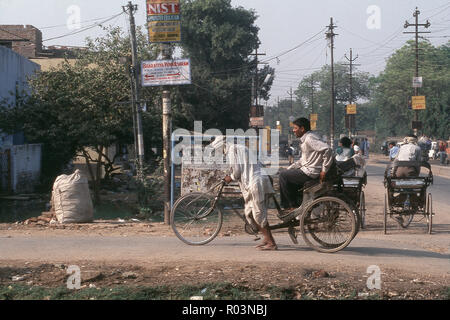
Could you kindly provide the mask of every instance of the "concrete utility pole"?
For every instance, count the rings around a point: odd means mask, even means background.
[[[267,54],[265,53],[258,53],[258,49],[255,49],[255,53],[249,54],[255,56],[255,60],[256,68],[255,75],[252,79],[252,96],[253,94],[252,100],[252,104],[254,103],[255,106],[258,106],[258,95],[259,97],[258,91],[259,87],[258,74],[258,67],[259,63],[258,60],[258,56],[263,56]]]
[[[359,64],[353,64],[353,62],[358,58],[358,54],[353,60],[352,55],[352,50],[350,47],[350,58],[347,57],[345,53],[345,57],[349,62],[349,64],[342,64],[345,65],[349,65],[349,104],[353,104],[353,88],[352,84],[353,76],[353,66],[359,66]],[[349,136],[356,130],[355,126],[356,122],[355,115],[353,114],[346,114],[347,119],[348,117],[348,122]]]
[[[418,30],[419,26],[423,26],[423,27],[427,28],[431,25],[429,21],[427,20],[425,24],[419,24],[418,21],[420,12],[416,6],[415,12],[413,13],[413,17],[415,17],[415,24],[411,24],[406,21],[404,25],[404,28],[408,28],[410,26],[414,26],[415,28],[415,32],[404,32],[405,34],[409,34],[414,33],[415,35],[415,77],[419,77],[419,59],[418,38],[419,33],[431,33],[429,32],[419,32]],[[414,117],[414,121],[418,122],[418,110],[415,110]],[[417,96],[418,94],[418,89],[416,86],[414,89],[414,95]],[[415,128],[414,129],[414,134],[417,135],[419,129]]]
[[[163,88],[162,97],[163,108],[162,113],[163,117],[162,121],[163,129],[163,149],[164,171],[164,220],[165,224],[170,225],[171,197],[171,130],[171,103],[169,87],[167,86]],[[171,60],[172,56],[170,44],[165,43],[161,43],[161,48],[162,56],[164,60]]]
[[[290,97],[290,98],[291,104],[290,102],[291,110],[291,116],[289,117],[293,117],[293,95],[292,88],[291,86],[290,91],[287,91],[287,93]],[[291,144],[292,142],[292,130],[290,128],[290,118],[289,120],[289,126],[288,143]]]
[[[335,97],[335,88],[334,65],[334,38],[337,34],[336,35],[333,31],[336,27],[333,23],[333,19],[331,16],[330,20],[330,24],[328,27],[328,32],[326,33],[327,39],[330,39],[331,57],[331,99],[330,122],[330,145],[333,150],[334,148],[334,119]]]
[[[137,10],[137,5],[133,5],[130,0],[127,6],[122,7],[124,11],[128,13],[129,16],[130,28],[131,54],[132,60],[131,70],[132,74],[132,98],[131,96],[133,115],[133,122],[135,125],[135,151],[138,150],[136,155],[137,159],[136,163],[137,167],[137,175],[140,182],[144,181],[144,146],[141,116],[140,93],[140,68],[137,54],[136,33],[135,28],[136,30],[134,14]]]
[[[311,96],[310,101],[311,113],[314,114],[314,92],[316,88],[315,86],[316,82],[315,83],[313,75],[311,75],[310,82],[310,86],[305,88],[312,90],[311,91]]]

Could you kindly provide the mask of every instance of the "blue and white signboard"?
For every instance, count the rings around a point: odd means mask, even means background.
[[[154,86],[177,85],[191,84],[191,80],[190,59],[176,59],[174,60],[165,60],[143,61],[141,65],[142,73],[142,86]]]

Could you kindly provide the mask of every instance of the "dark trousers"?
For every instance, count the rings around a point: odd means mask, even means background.
[[[279,176],[280,194],[282,207],[286,209],[289,208],[299,207],[303,199],[303,195],[300,190],[308,180],[309,181],[314,179],[308,176],[299,169],[289,169],[281,172]]]

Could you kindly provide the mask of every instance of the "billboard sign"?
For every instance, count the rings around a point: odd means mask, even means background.
[[[426,105],[425,96],[413,96],[412,99],[412,109],[415,110],[422,110],[426,109]]]
[[[358,113],[356,111],[356,104],[348,104],[346,110],[348,111],[345,113],[350,114],[354,114]]]
[[[143,61],[141,65],[142,83],[143,86],[152,86],[175,85],[191,84],[191,80],[190,59],[177,59],[175,60],[165,60]]]
[[[154,43],[177,42],[181,42],[181,31],[180,8],[179,0],[147,0],[147,22],[149,38],[150,42]]]

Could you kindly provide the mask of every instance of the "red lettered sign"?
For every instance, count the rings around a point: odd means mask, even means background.
[[[179,8],[179,3],[174,2],[170,2],[167,0],[162,1],[164,2],[154,2],[152,1],[147,3],[147,10],[148,14],[152,15],[167,14],[178,14],[180,13]]]

